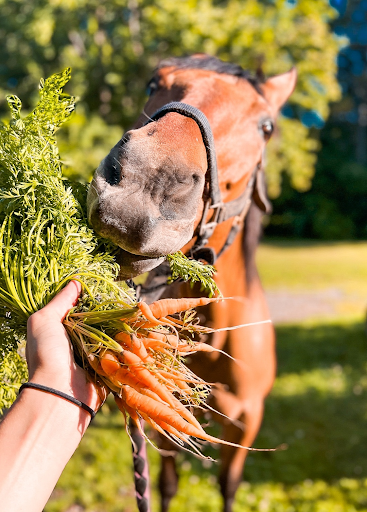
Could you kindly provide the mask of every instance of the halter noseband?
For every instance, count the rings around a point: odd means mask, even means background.
[[[245,217],[249,209],[254,191],[258,172],[260,168],[260,164],[256,165],[245,190],[238,198],[227,203],[223,203],[219,187],[216,155],[213,134],[208,120],[204,114],[197,108],[181,102],[172,102],[163,106],[154,113],[144,125],[148,124],[159,119],[168,113],[174,112],[193,119],[199,127],[203,140],[206,151],[207,159],[206,188],[204,191],[204,208],[201,220],[195,232],[196,240],[193,247],[190,252],[193,257],[206,259],[210,263],[214,263],[215,261],[233,241],[238,231],[242,228]],[[212,248],[204,248],[218,224],[231,218],[235,218],[230,232],[221,250],[216,255]],[[208,222],[206,221],[209,211],[213,212]]]

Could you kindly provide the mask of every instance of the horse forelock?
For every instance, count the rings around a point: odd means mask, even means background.
[[[261,89],[261,84],[265,81],[262,75],[256,76],[252,75],[248,70],[246,70],[239,65],[223,61],[216,57],[206,55],[198,55],[182,57],[174,57],[162,60],[159,64],[156,70],[158,70],[169,67],[173,67],[177,69],[198,69],[212,71],[221,74],[229,75],[244,79],[250,83],[260,95],[264,95]]]

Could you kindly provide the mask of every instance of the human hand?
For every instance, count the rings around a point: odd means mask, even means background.
[[[45,385],[66,393],[89,405],[92,409],[97,410],[106,398],[107,393],[104,387],[90,381],[85,371],[75,363],[71,343],[62,322],[70,309],[76,304],[81,291],[81,284],[72,280],[62,291],[58,293],[48,305],[31,316],[28,321],[27,330],[26,356],[29,373],[29,381]]]

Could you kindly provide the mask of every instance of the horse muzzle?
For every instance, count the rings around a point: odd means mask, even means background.
[[[164,261],[164,257],[155,258],[151,258],[135,255],[121,249],[118,254],[117,258],[117,262],[120,266],[118,278],[121,280],[131,279],[146,272],[148,272],[152,270],[158,266]]]
[[[88,218],[95,231],[101,236],[109,240],[120,248],[118,259],[121,268],[120,279],[127,279],[151,270],[162,263],[166,255],[178,251],[192,238],[195,224],[195,218],[184,218],[173,211],[162,216],[162,211],[154,205],[149,196],[145,196],[139,191],[132,193],[118,186],[111,186],[105,179],[103,173],[103,165],[101,164],[90,187],[88,195]]]

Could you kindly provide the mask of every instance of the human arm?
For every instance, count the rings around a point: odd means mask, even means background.
[[[0,511],[13,512],[41,512],[66,464],[74,452],[91,420],[90,414],[81,408],[57,396],[38,390],[26,388],[21,393],[0,426]],[[83,402],[94,410],[98,410],[104,398],[104,390],[87,379],[86,372],[75,363],[68,336],[61,322],[78,298],[80,291],[80,285],[75,280],[66,286],[47,306],[30,317],[28,324],[26,355],[29,373],[29,381],[47,386],[63,392]]]

